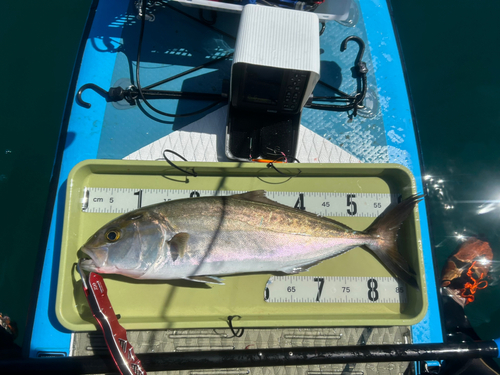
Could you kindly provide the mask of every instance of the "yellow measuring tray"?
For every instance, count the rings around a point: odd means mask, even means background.
[[[215,192],[265,190],[270,198],[295,207],[334,218],[356,230],[365,230],[386,207],[396,204],[397,197],[405,198],[417,193],[413,176],[404,166],[393,164],[275,164],[275,169],[259,163],[204,163],[178,162],[179,167],[195,172],[197,176],[189,176],[164,162],[109,160],[87,160],[75,166],[68,177],[55,314],[63,326],[73,331],[88,331],[96,329],[75,265],[80,255],[79,249],[96,230],[123,212],[158,201],[180,197],[207,195]],[[209,285],[182,280],[164,281],[137,280],[117,275],[104,275],[109,297],[123,327],[133,330],[191,328],[227,328],[227,316],[237,315],[242,318],[232,321],[235,327],[385,326],[417,324],[427,311],[427,297],[421,245],[418,209],[402,225],[398,238],[398,249],[416,273],[420,290],[398,284],[386,268],[368,251],[358,248],[324,262],[299,275],[265,274],[224,276],[225,285]],[[387,300],[376,289],[384,279],[396,282],[391,288],[398,293],[404,290],[404,298]],[[346,298],[321,299],[319,289],[327,296],[328,283],[345,282],[335,290]],[[356,289],[350,283],[364,283],[367,292],[359,298],[350,298]],[[300,283],[313,298],[293,299],[298,287],[293,283]]]

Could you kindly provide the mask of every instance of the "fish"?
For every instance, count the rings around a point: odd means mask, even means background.
[[[386,214],[378,218],[366,230],[358,231],[332,219],[283,205],[267,198],[263,189],[229,196],[211,196],[174,200],[140,208],[122,215],[97,230],[79,250],[89,258],[81,259],[82,270],[105,274],[118,274],[137,279],[158,280],[185,279],[204,283],[223,284],[222,276],[239,274],[272,273],[296,274],[305,271],[327,259],[338,256],[360,246],[374,254],[392,273],[411,286],[419,289],[415,273],[397,250],[397,231],[423,196],[415,194],[404,200]]]

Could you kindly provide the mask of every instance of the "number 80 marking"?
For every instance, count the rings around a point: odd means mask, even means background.
[[[379,298],[379,293],[377,289],[378,285],[378,284],[377,280],[373,279],[374,278],[368,280],[367,285],[369,289],[368,294],[368,299],[373,302],[377,301]]]

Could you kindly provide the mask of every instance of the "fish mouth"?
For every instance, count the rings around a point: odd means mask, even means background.
[[[89,249],[83,246],[79,250],[89,257],[83,259],[81,263],[83,269],[87,271],[91,271],[95,272],[105,264],[107,257],[107,251],[97,250],[93,249]]]
[[[82,270],[89,272],[97,272],[98,268],[95,263],[94,260],[86,258],[81,258],[79,262],[79,266],[80,265]]]

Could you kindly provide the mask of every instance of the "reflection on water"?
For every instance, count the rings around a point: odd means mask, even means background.
[[[471,237],[477,237],[490,243],[493,253],[493,261],[487,278],[488,288],[478,291],[473,302],[466,305],[465,312],[480,337],[484,339],[492,339],[500,336],[500,325],[494,317],[500,315],[500,304],[498,296],[500,292],[500,201],[500,185],[495,189],[492,185],[498,176],[495,171],[490,171],[489,178],[479,182],[477,174],[452,174],[442,175],[429,173],[424,178],[426,192],[428,197],[429,221],[437,265],[437,275],[441,273],[446,264],[448,257],[455,253],[461,245]],[[482,169],[487,169],[489,165],[483,165]]]

